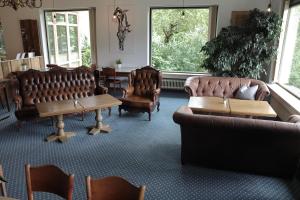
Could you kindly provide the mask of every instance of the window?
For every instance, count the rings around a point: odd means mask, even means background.
[[[204,55],[201,51],[202,46],[208,41],[211,35],[215,35],[215,26],[211,26],[210,22],[215,25],[216,17],[216,9],[210,9],[208,6],[204,8],[185,8],[184,10],[181,8],[151,8],[151,30],[150,54],[151,64],[155,67],[163,71],[172,72],[205,72],[205,69],[201,68],[201,65],[204,59]],[[215,11],[214,15],[215,19],[211,20],[212,10]],[[210,34],[212,30],[214,34]]]
[[[287,9],[285,13],[286,18],[286,28],[283,40],[282,51],[280,61],[279,63],[276,81],[278,81],[282,86],[293,94],[300,99],[300,5]]]
[[[0,61],[6,59],[6,53],[4,41],[3,30],[1,22],[0,23]]]
[[[45,16],[47,32],[48,54],[50,63],[59,65],[65,67],[77,67],[83,65],[90,66],[92,62],[91,57],[90,27],[89,11],[46,11]]]

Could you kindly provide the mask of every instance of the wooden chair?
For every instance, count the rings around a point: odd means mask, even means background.
[[[55,194],[68,200],[72,200],[72,195],[74,184],[74,175],[68,175],[64,173],[61,169],[57,167],[52,165],[48,165],[36,167],[30,167],[30,165],[25,165],[26,178],[27,188],[28,200],[33,200],[33,193],[34,191],[41,192],[47,192]]]
[[[87,189],[87,200],[144,200],[144,195],[146,187],[144,186],[137,187],[133,185],[124,179],[123,178],[114,176],[108,177],[101,179],[96,180],[92,180],[90,176],[89,175],[86,179]]]
[[[5,182],[1,181],[0,182],[0,191],[2,196],[7,197],[6,185]],[[0,165],[0,176],[4,177],[2,176],[4,176],[3,173],[4,175],[2,165]]]
[[[110,88],[110,85],[113,84],[114,93],[114,95],[116,90],[116,86],[118,83],[120,90],[121,88],[121,80],[116,78],[116,72],[115,68],[107,67],[103,68],[102,69],[102,74],[105,78],[105,81],[106,87]]]

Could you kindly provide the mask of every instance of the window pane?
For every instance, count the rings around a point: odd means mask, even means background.
[[[65,14],[61,14],[57,13],[56,16],[56,22],[64,22],[67,20],[65,18]]]
[[[57,35],[58,49],[59,59],[58,57],[58,62],[63,62],[68,60],[68,49],[67,34],[67,30],[66,26],[57,26]]]
[[[291,12],[288,21],[288,25],[286,33],[286,38],[283,51],[281,64],[279,72],[279,82],[285,86],[286,88],[300,98],[300,41],[300,6],[295,7],[291,8]]]
[[[69,14],[68,17],[69,23],[72,24],[77,24],[77,15]]]
[[[184,15],[182,15],[183,10],[175,8],[173,9],[153,9],[152,12],[152,34],[151,32],[152,40],[151,53],[152,57],[151,59],[152,63],[155,67],[164,71],[198,72],[202,72],[205,70],[200,67],[204,59],[204,55],[200,51],[203,45],[208,41],[209,27],[209,8],[202,8],[184,9]]]
[[[52,16],[52,12],[46,12],[46,21],[48,22],[52,22],[53,21]]]

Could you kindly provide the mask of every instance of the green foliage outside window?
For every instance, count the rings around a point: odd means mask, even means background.
[[[78,52],[79,47],[78,44],[78,28],[74,26],[70,26],[69,29],[70,38],[70,42],[71,52]]]
[[[184,9],[185,15],[182,17],[182,9],[152,9],[152,42],[151,47],[152,65],[161,70],[166,71],[195,72],[203,72],[206,70],[201,67],[203,61],[205,57],[201,51],[202,46],[208,41],[209,13],[209,8],[195,8],[191,9]]]
[[[67,31],[66,26],[57,26],[57,30],[58,46],[58,50],[59,54],[64,54],[68,53],[67,35]]]
[[[249,20],[243,25],[238,27],[234,26],[230,26],[222,29],[218,36],[214,39],[208,42],[202,49],[202,50],[207,56],[202,66],[207,69],[212,73],[216,75],[246,77],[258,79],[262,73],[266,73],[265,66],[270,64],[272,57],[277,53],[277,48],[274,44],[278,41],[281,29],[281,19],[277,13],[260,11],[255,9],[250,12]]]
[[[91,57],[91,47],[89,43],[88,39],[85,35],[83,38],[82,45],[81,53],[82,61],[82,65],[86,66],[90,66],[92,64]]]
[[[294,54],[292,62],[292,67],[289,79],[289,84],[294,86],[298,88],[300,88],[300,23],[300,19],[298,16],[298,24],[299,24],[297,32],[296,46],[295,47]],[[295,7],[297,14],[295,15],[300,16],[300,6],[296,7]]]

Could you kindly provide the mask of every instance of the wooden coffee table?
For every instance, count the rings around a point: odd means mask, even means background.
[[[57,122],[56,126],[57,128],[57,132],[47,137],[46,141],[53,141],[58,140],[62,142],[66,141],[69,138],[76,134],[73,132],[64,132],[64,126],[63,115],[68,114],[95,111],[96,115],[95,119],[96,121],[96,125],[92,127],[89,133],[93,135],[102,132],[100,131],[108,132],[112,131],[109,125],[103,125],[102,120],[101,109],[119,105],[123,103],[109,94],[103,94],[105,95],[100,95],[82,98],[75,100],[67,100],[42,103],[37,104],[37,108],[40,117],[57,117]]]
[[[226,114],[242,116],[248,116],[253,117],[251,116],[262,117],[276,117],[277,115],[276,113],[267,101],[246,100],[234,99],[229,98],[224,103],[224,99],[219,97],[190,97],[189,103],[188,106],[189,107],[195,112],[217,113],[222,114]]]

